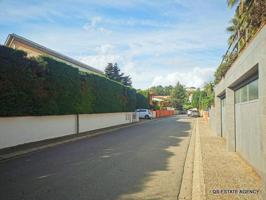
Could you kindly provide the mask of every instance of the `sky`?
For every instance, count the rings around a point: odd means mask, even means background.
[[[4,44],[9,33],[15,33],[49,48],[83,62],[95,68],[103,70],[107,64],[117,62],[122,72],[131,76],[135,88],[144,89],[156,85],[175,85],[178,81],[187,86],[201,87],[207,82],[213,80],[215,70],[221,61],[221,57],[226,52],[228,34],[225,29],[234,12],[226,6],[226,0],[117,0],[47,0],[43,1],[37,0],[0,0],[0,44]]]

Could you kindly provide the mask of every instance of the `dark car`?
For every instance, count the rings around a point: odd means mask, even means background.
[[[200,115],[199,111],[192,111],[190,116],[193,117],[200,117]]]

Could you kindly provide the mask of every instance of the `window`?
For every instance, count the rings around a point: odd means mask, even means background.
[[[235,103],[238,103],[250,101],[257,99],[258,99],[258,79],[255,80],[242,87],[235,91]]]
[[[241,95],[240,90],[237,90],[235,93],[235,103],[240,103],[241,101]]]
[[[247,85],[245,86],[240,89],[241,95],[241,102],[246,102],[248,99],[248,94],[247,87],[248,89]]]
[[[258,80],[256,80],[252,82],[248,85],[249,89],[249,99],[250,101],[256,99],[258,99]]]

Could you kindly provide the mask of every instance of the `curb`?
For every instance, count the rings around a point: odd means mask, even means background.
[[[183,174],[181,182],[181,185],[179,193],[177,197],[177,199],[182,200],[191,200],[192,198],[192,192],[193,174],[194,155],[195,151],[195,121],[193,121],[193,125],[191,133],[190,141],[188,146],[186,158],[183,170]]]
[[[205,188],[204,177],[202,161],[202,153],[200,140],[199,129],[199,122],[198,118],[196,122],[195,141],[195,155],[194,159],[193,176],[192,196],[192,200],[206,200]]]
[[[38,151],[46,148],[53,147],[58,145],[76,141],[79,140],[109,133],[110,132],[118,130],[124,128],[140,125],[153,121],[155,121],[160,119],[162,118],[158,118],[158,119],[143,121],[135,122],[128,124],[124,124],[116,126],[95,130],[77,134],[74,134],[57,138],[52,138],[47,140],[39,141],[31,143],[19,145],[18,146],[10,147],[10,153],[2,153],[1,155],[1,149],[0,152],[0,162],[3,162],[29,153]],[[27,146],[31,146],[32,145],[35,147],[31,147],[27,148]],[[6,149],[2,149],[2,151],[6,151]],[[23,150],[18,150],[20,148]]]
[[[178,200],[206,200],[205,188],[204,177],[202,161],[200,137],[199,132],[199,120],[197,119],[193,122],[193,126],[192,133],[187,153],[182,180],[180,192],[178,196]]]

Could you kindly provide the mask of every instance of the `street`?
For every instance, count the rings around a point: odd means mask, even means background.
[[[25,199],[26,200],[46,200],[50,199],[63,200],[94,200],[137,199],[176,199],[180,187],[183,169],[193,121],[185,116],[179,116],[154,120],[113,131],[109,133],[89,138],[79,140],[48,148],[6,161],[0,162],[0,199],[7,200]]]

